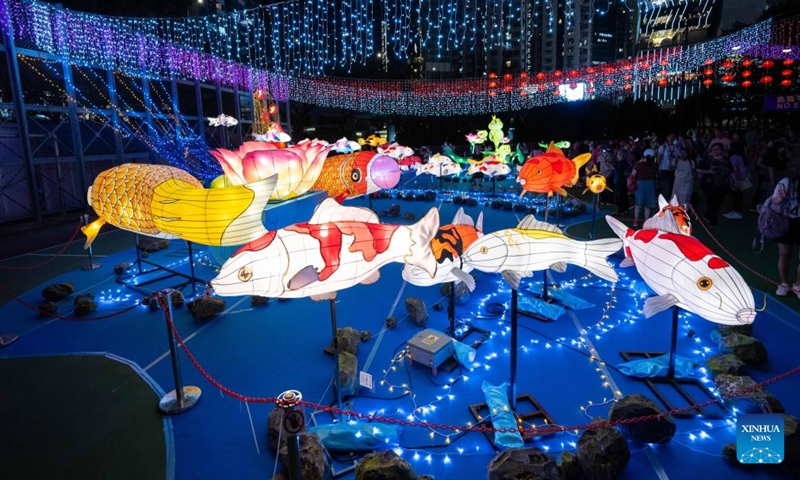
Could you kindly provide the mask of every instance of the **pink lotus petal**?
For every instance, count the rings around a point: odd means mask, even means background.
[[[236,152],[242,159],[244,156],[251,152],[259,151],[274,150],[278,149],[278,147],[270,142],[249,141],[243,143]]]
[[[241,159],[235,152],[225,149],[220,148],[210,150],[210,152],[220,164],[230,183],[234,185],[238,185],[246,183]]]

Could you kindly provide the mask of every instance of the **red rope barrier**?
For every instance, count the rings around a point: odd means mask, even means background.
[[[68,249],[71,244],[75,239],[80,231],[81,227],[79,226],[75,231],[70,238],[64,245],[61,250],[57,252],[54,256],[38,264],[30,266],[4,266],[0,265],[0,270],[5,270],[24,271],[36,269],[51,263],[57,259]]]
[[[146,303],[150,297],[146,297],[141,303],[137,303],[122,310],[119,310],[105,315],[90,317],[86,317],[66,316],[48,312],[40,309],[40,308],[27,302],[3,285],[0,283],[0,289],[9,295],[14,300],[26,307],[37,312],[37,313],[62,320],[83,322],[103,320],[124,314]]]
[[[712,234],[710,230],[702,220],[693,207],[692,206],[691,212],[697,221],[703,228],[711,239],[731,258],[749,272],[757,277],[774,285],[778,285],[780,283],[752,269],[745,263],[739,259],[734,255]]]
[[[612,422],[608,422],[570,426],[534,427],[525,429],[485,427],[480,425],[465,425],[461,426],[428,422],[420,422],[388,417],[367,414],[304,401],[298,402],[303,406],[330,413],[352,417],[364,420],[406,426],[463,432],[499,432],[503,433],[516,432],[524,433],[531,432],[538,435],[595,428],[634,423],[656,419],[690,411],[748,394],[761,389],[765,386],[776,382],[800,372],[800,365],[792,369],[762,382],[742,388],[730,394],[695,405],[675,409],[657,414],[638,417]],[[191,362],[202,376],[220,391],[238,400],[251,403],[277,403],[277,397],[253,397],[242,395],[223,385],[209,374],[200,364],[196,358],[190,351],[174,325],[164,298],[159,295],[159,301],[170,328]]]

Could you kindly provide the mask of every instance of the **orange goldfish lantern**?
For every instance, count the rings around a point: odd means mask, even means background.
[[[612,192],[614,191],[607,187],[607,182],[606,178],[603,174],[599,172],[596,165],[591,171],[587,171],[586,187],[582,193],[585,194],[588,190],[595,194],[598,194],[605,190]]]
[[[580,168],[590,160],[591,153],[582,154],[571,160],[564,155],[561,149],[556,147],[552,141],[544,154],[538,155],[527,160],[522,167],[517,180],[521,185],[523,190],[520,196],[523,196],[526,192],[547,193],[551,197],[554,192],[564,196],[568,195],[564,188],[576,185],[579,178]]]
[[[372,151],[362,151],[349,154],[332,156],[327,158],[317,179],[311,189],[316,190],[323,190],[340,203],[347,198],[371,194],[383,189],[393,188],[399,182],[401,173],[396,160],[389,156],[378,154]]]

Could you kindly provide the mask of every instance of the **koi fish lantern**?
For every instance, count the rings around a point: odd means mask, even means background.
[[[413,155],[404,158],[398,161],[398,165],[401,171],[405,171],[414,170],[418,169],[422,163],[420,157]]]
[[[461,257],[470,246],[483,235],[483,215],[481,211],[476,224],[460,207],[451,224],[440,227],[431,241],[431,248],[437,263],[436,275],[432,277],[422,268],[412,265],[405,265],[402,272],[403,279],[416,286],[430,286],[450,282],[464,282],[471,292],[475,287],[475,279],[468,273],[472,270],[471,266],[462,264]]]
[[[437,153],[429,158],[428,163],[421,165],[417,170],[417,175],[424,174],[429,174],[437,177],[441,177],[455,175],[459,175],[462,170],[461,166],[448,157]]]
[[[660,211],[646,220],[643,225],[643,229],[655,229],[665,231],[675,231],[684,235],[692,235],[692,230],[691,219],[684,208],[678,204],[677,197],[673,196],[672,200],[668,203],[663,195],[659,195],[658,203]]]
[[[606,215],[606,220],[616,235],[624,241],[625,259],[619,264],[622,268],[634,266],[647,285],[659,295],[646,299],[644,306],[645,317],[649,317],[675,306],[696,314],[712,322],[727,325],[751,324],[756,316],[752,292],[739,273],[723,259],[717,256],[697,239],[687,235],[674,226],[668,231],[653,229],[632,230],[613,217]]]
[[[377,153],[388,156],[393,158],[396,160],[400,160],[406,157],[408,157],[414,154],[414,150],[409,147],[400,145],[396,143],[393,143],[390,145],[377,146]]]
[[[337,291],[362,283],[369,284],[379,280],[379,268],[391,262],[405,263],[419,268],[432,278],[437,274],[437,263],[431,248],[431,242],[439,227],[438,209],[432,208],[416,225],[408,226],[381,224],[376,214],[368,209],[342,206],[331,199],[327,199],[318,206],[311,220],[271,232],[241,248],[223,264],[217,277],[210,282],[217,295],[225,296],[254,295],[277,298],[292,298],[309,297],[316,301],[334,299]]]
[[[605,176],[598,171],[596,165],[594,167],[587,177],[586,182],[586,187],[582,193],[587,193],[585,192],[590,191],[595,194],[598,194],[602,192],[607,189],[608,191],[612,192],[614,191],[607,187],[607,181]]]
[[[345,136],[335,142],[333,145],[332,150],[337,153],[345,153],[343,154],[352,153],[361,150],[361,145],[357,142],[348,140]]]
[[[225,114],[221,114],[216,117],[206,117],[207,121],[208,121],[210,126],[217,127],[221,126],[224,127],[236,126],[239,122],[236,118]]]
[[[374,134],[367,137],[366,139],[360,138],[358,140],[359,145],[363,146],[364,145],[368,145],[372,147],[376,147],[387,144],[388,141]]]
[[[527,192],[546,193],[549,197],[556,193],[567,197],[567,193],[563,188],[574,186],[578,181],[580,169],[592,158],[590,153],[583,154],[571,160],[564,156],[563,152],[551,142],[546,152],[529,159],[523,164],[517,180],[522,188],[521,197]]]
[[[362,151],[349,154],[331,156],[326,159],[319,175],[312,187],[313,190],[325,190],[329,196],[341,203],[344,199],[364,195],[368,195],[383,189],[393,188],[399,182],[401,174],[397,161],[390,157],[378,154],[373,151]]]
[[[507,175],[511,173],[511,167],[505,162],[497,160],[495,156],[491,155],[480,161],[469,160],[470,165],[467,171],[468,176],[477,173],[481,173],[488,177],[492,177],[500,175]]]
[[[205,189],[197,179],[182,170],[164,165],[124,164],[99,173],[87,193],[88,202],[99,216],[97,220],[81,229],[87,237],[85,249],[93,242],[102,226],[106,223],[125,230],[153,237],[169,239],[182,239],[204,245],[219,246],[235,246],[254,240],[267,232],[262,223],[263,211],[277,184],[277,176],[272,176],[249,184],[216,189]]]
[[[622,248],[623,242],[617,239],[603,239],[591,241],[580,241],[569,238],[556,226],[538,220],[532,215],[527,215],[517,227],[490,233],[473,242],[463,255],[463,264],[487,273],[501,273],[504,279],[516,290],[522,278],[531,276],[533,272],[550,268],[563,273],[568,263],[582,267],[601,278],[613,282],[618,281],[618,275],[605,259]]]
[[[271,200],[287,200],[303,194],[310,190],[323,170],[324,163],[332,147],[325,142],[306,140],[287,148],[280,148],[273,142],[245,142],[235,151],[220,148],[209,151],[220,164],[224,172],[223,176],[219,177],[212,182],[212,187],[250,184],[275,175],[277,176],[277,184],[272,196]]]

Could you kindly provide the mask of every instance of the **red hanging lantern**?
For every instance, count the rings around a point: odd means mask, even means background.
[[[626,71],[630,71],[632,67],[628,64],[627,63],[623,65],[623,70]]]
[[[746,59],[741,62],[743,67],[748,67],[752,64],[752,60],[748,59]]]
[[[490,89],[491,88],[495,88],[497,86],[497,82],[493,81],[492,81],[488,83]]]
[[[553,72],[553,75],[556,77],[560,77],[562,76],[562,72],[559,70],[557,70]]]
[[[782,76],[783,76],[787,77],[792,75],[793,74],[793,70],[789,69],[786,69],[781,72]]]
[[[524,87],[523,88],[528,86],[528,82],[524,81],[521,81],[520,83],[520,87]]]
[[[706,79],[702,82],[704,86],[708,87],[712,85],[713,84],[713,80],[711,79]]]
[[[540,80],[545,78],[545,74],[543,72],[539,72],[536,74],[536,78]]]
[[[646,61],[642,63],[640,67],[642,69],[649,69],[651,65],[650,64],[650,63]]]
[[[520,96],[527,96],[527,91],[525,90],[521,90],[520,92]]]
[[[721,65],[723,68],[728,69],[733,67],[733,61],[729,60],[725,60]]]
[[[510,73],[506,73],[503,78],[505,81],[509,81],[512,80],[512,76]]]
[[[789,66],[793,65],[794,61],[793,59],[787,59],[783,60],[783,65],[785,66]]]
[[[714,74],[714,70],[710,68],[706,68],[704,71],[704,75],[706,76],[710,76]]]
[[[768,75],[764,75],[760,80],[759,79],[760,83],[765,84],[765,85],[773,82],[773,77]]]
[[[752,84],[753,83],[749,80],[746,80],[742,82],[742,87],[747,88],[751,86]]]
[[[668,83],[669,82],[665,79],[662,79],[658,80],[657,84],[662,87],[666,86]]]
[[[589,87],[588,86],[587,91],[589,94],[593,94],[595,90],[594,87]]]
[[[722,81],[726,82],[730,82],[734,80],[734,75],[729,73],[727,74],[726,74],[721,77]]]
[[[742,77],[747,78],[751,76],[752,74],[753,73],[749,70],[745,70],[741,72]]]
[[[490,73],[489,74],[489,78],[492,78],[493,79],[497,77],[496,73],[492,72]]]
[[[785,87],[787,87],[791,85],[792,83],[792,81],[788,79],[785,79],[781,81],[781,85]]]
[[[572,70],[568,72],[568,76],[572,78],[573,78],[577,77],[579,73],[575,70]]]
[[[762,62],[762,68],[764,68],[768,69],[774,66],[774,61],[770,60],[766,60]]]
[[[539,86],[538,84],[538,91],[540,92],[544,91],[546,87],[545,86],[544,84],[540,84]]]
[[[626,82],[627,81],[631,80],[632,76],[629,74],[627,74],[623,76],[623,78]]]
[[[509,93],[511,92],[512,88],[511,86],[505,86],[504,88],[504,92]]]
[[[593,83],[595,80],[596,79],[592,76],[588,77],[587,77],[586,81],[589,83]]]
[[[713,59],[709,58],[708,58],[704,60],[705,65],[710,65],[714,63]]]
[[[598,70],[594,67],[588,67],[586,70],[587,73],[590,74],[595,74],[597,71]]]
[[[496,95],[496,91],[490,91],[489,94],[490,97],[495,97]]]
[[[624,88],[625,91],[629,91],[632,90],[633,87],[632,84],[625,84],[623,88]]]
[[[607,86],[612,86],[614,84],[614,80],[609,78],[604,81],[604,84]]]
[[[560,90],[556,89],[553,91],[553,95],[556,96],[560,96]]]
[[[520,73],[520,79],[524,79],[528,78],[528,74],[524,72]]]
[[[573,90],[577,89],[577,83],[573,83],[575,82],[569,84],[569,88]]]
[[[668,71],[666,70],[661,70],[659,73],[659,75],[663,76],[667,76],[668,75]]]

